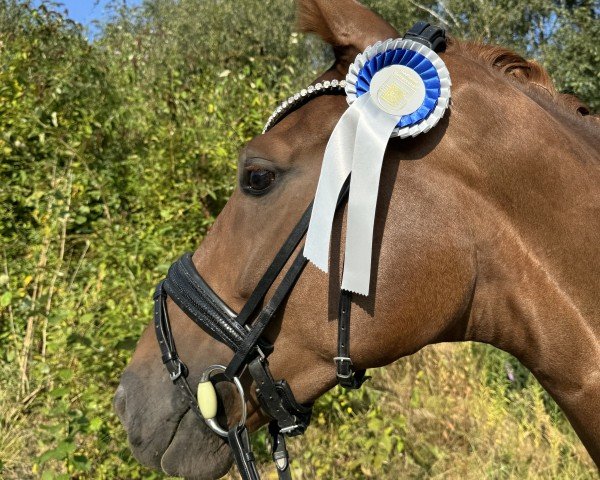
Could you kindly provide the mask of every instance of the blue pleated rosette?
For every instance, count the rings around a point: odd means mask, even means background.
[[[397,39],[392,39],[382,42],[378,42],[357,56],[350,68],[346,78],[346,88],[347,100],[350,105],[359,97],[369,92],[371,81],[376,73],[392,65],[400,65],[410,68],[419,75],[425,87],[425,96],[423,102],[414,112],[402,116],[399,121],[391,136],[400,138],[413,137],[430,129],[443,117],[445,111],[449,104],[451,82],[449,73],[443,61],[434,51],[422,44],[411,40]]]

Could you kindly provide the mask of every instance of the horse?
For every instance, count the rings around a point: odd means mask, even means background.
[[[452,77],[452,104],[446,116],[426,135],[389,141],[383,165],[374,228],[370,295],[352,297],[350,349],[356,369],[381,367],[434,343],[471,341],[487,343],[511,354],[527,367],[562,409],[595,463],[600,466],[600,185],[600,130],[597,118],[575,97],[558,93],[543,67],[504,48],[449,39],[446,50],[440,54]],[[347,105],[342,95],[323,95],[309,101],[243,147],[238,162],[238,186],[190,261],[213,291],[232,309],[239,313],[276,253],[314,196],[326,143]],[[233,457],[226,441],[200,422],[165,372],[152,326],[142,336],[115,394],[114,407],[127,432],[132,453],[142,464],[185,478],[219,478],[229,470]],[[334,219],[329,274],[308,263],[263,336],[275,347],[268,360],[274,378],[285,378],[299,403],[308,405],[335,385],[337,324],[346,212],[341,207]],[[354,57],[375,41],[400,37],[397,31],[383,19],[355,1],[299,0],[297,17],[302,31],[315,33],[334,48],[335,63],[314,82],[343,80]],[[187,380],[194,388],[207,365],[230,362],[233,351],[200,329],[170,298],[165,301],[177,350],[189,367]],[[216,385],[224,423],[236,424],[243,410],[230,383],[220,382]],[[251,388],[252,379],[244,373],[240,387],[246,390],[247,426],[253,431],[269,421]],[[267,299],[284,277],[281,273],[267,295]]]

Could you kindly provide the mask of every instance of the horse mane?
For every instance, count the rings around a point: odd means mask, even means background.
[[[544,104],[553,103],[557,109],[573,114],[577,117],[589,117],[585,120],[600,121],[600,117],[592,114],[588,106],[573,94],[562,93],[557,90],[550,76],[544,67],[534,60],[528,60],[510,49],[499,46],[458,40],[450,38],[448,44],[448,50],[465,56],[511,79],[527,94],[537,100],[541,100]]]

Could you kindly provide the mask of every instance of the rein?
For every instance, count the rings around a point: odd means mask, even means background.
[[[304,254],[304,247],[300,248],[273,294],[263,307],[266,295],[299,246],[308,229],[312,208],[312,201],[264,274],[240,312],[236,314],[208,285],[194,266],[191,253],[186,253],[171,266],[165,279],[158,284],[154,297],[154,326],[163,362],[173,383],[181,392],[194,414],[214,432],[228,441],[243,480],[259,480],[246,425],[246,396],[239,378],[246,370],[255,381],[257,398],[263,411],[270,417],[269,431],[272,437],[272,455],[280,479],[291,479],[285,436],[302,435],[310,423],[312,405],[298,404],[286,380],[275,380],[270,373],[268,359],[274,348],[262,335],[293,288],[308,261]],[[211,365],[202,373],[196,395],[188,381],[189,369],[178,355],[167,312],[167,295],[171,298],[191,320],[212,337],[228,346],[235,354],[228,365]],[[337,356],[333,358],[338,383],[348,389],[358,389],[367,378],[364,370],[355,370],[349,353],[352,293],[340,287]],[[318,96],[344,94],[345,82],[335,81],[319,83],[302,90],[282,103],[268,120],[263,133],[269,130],[287,115]],[[228,430],[217,422],[219,404],[212,380],[217,373],[236,386],[242,405],[242,416],[239,422]],[[431,45],[439,41],[439,28],[431,32],[417,25],[406,34],[413,40]],[[343,207],[348,199],[349,181],[346,181],[338,197],[336,211]]]

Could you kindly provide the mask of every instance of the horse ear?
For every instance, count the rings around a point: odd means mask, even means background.
[[[326,42],[333,46],[336,59],[334,68],[344,75],[346,74],[349,66],[358,53],[362,52],[366,47],[380,40],[399,37],[398,33],[390,24],[361,4],[353,0],[297,0],[297,23],[299,31],[314,33],[318,35]]]

